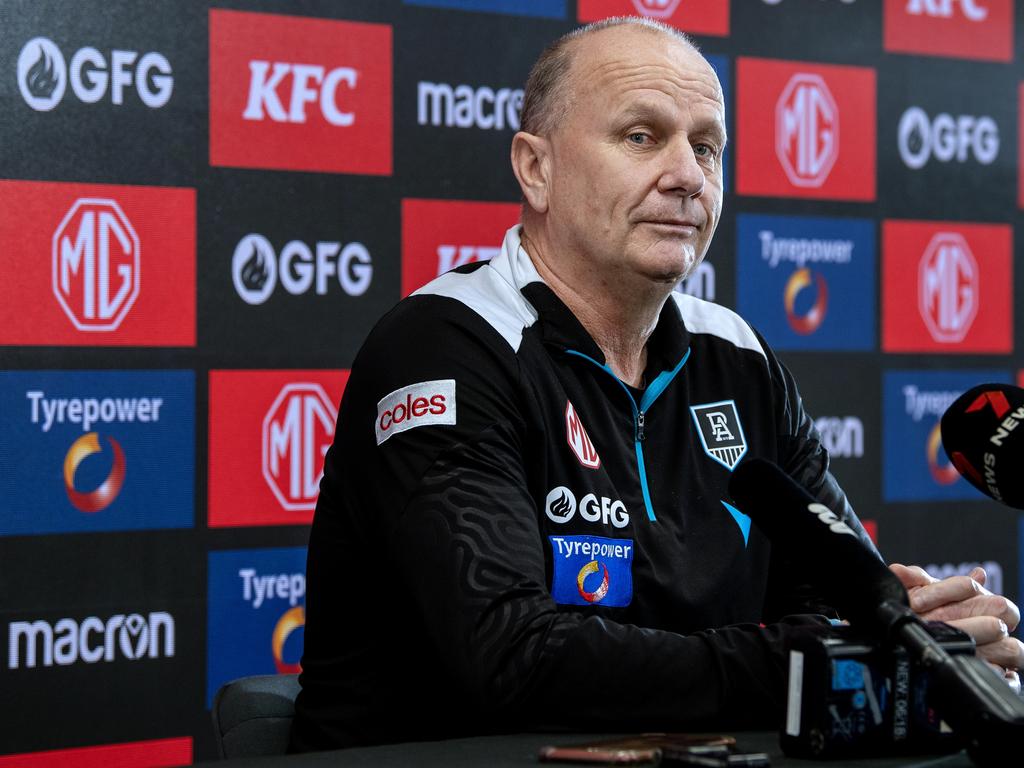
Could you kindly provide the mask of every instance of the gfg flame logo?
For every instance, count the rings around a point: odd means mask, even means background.
[[[91,105],[100,101],[106,96],[109,86],[111,102],[115,105],[123,105],[126,89],[133,85],[142,103],[153,110],[162,107],[171,99],[174,84],[171,65],[165,56],[157,52],[148,52],[140,56],[136,51],[114,49],[110,51],[109,64],[105,55],[95,47],[87,46],[78,50],[72,55],[69,67],[57,44],[45,37],[36,37],[26,42],[19,55],[17,65],[17,79],[22,97],[32,109],[43,112],[53,110],[62,100],[69,82],[74,93],[81,102]]]
[[[822,187],[839,155],[839,109],[822,76],[808,73],[797,73],[789,81],[776,104],[776,154],[791,183],[799,187]]]
[[[935,341],[946,343],[957,343],[963,340],[970,328],[978,311],[979,281],[979,271],[977,263],[965,239],[961,234],[953,232],[940,232],[932,238],[920,262],[918,290],[920,314]]]
[[[78,330],[94,332],[112,331],[118,328],[137,298],[140,288],[140,241],[132,225],[118,204],[110,199],[82,198],[75,202],[58,227],[53,237],[52,250],[52,286],[54,294],[67,316]]]
[[[291,511],[311,510],[315,507],[325,454],[333,438],[337,412],[321,386],[314,383],[287,384],[281,391],[268,411],[263,423],[262,438],[262,465],[263,475],[273,493],[284,509]]]

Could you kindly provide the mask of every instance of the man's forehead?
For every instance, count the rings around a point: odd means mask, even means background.
[[[634,25],[622,25],[594,32],[575,41],[577,48],[574,53],[570,78],[577,95],[591,94],[634,87],[641,87],[647,82],[671,89],[676,88],[718,103],[724,108],[722,89],[715,71],[699,52],[684,41],[661,32]]]

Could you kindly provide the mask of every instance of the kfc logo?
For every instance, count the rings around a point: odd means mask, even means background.
[[[402,388],[387,395],[379,401],[375,425],[376,438],[378,446],[396,434],[421,426],[432,425],[453,425],[457,423],[456,418],[455,379],[422,382]]]
[[[959,57],[978,60],[1009,61],[1013,58],[1013,0],[885,0],[883,29],[885,51]]]
[[[576,412],[571,402],[567,400],[565,413],[566,431],[566,436],[569,447],[583,466],[593,470],[600,467],[600,458],[594,446]]]
[[[933,338],[941,343],[958,343],[965,337],[978,311],[979,281],[978,265],[965,239],[960,234],[943,232],[934,235],[923,256],[919,268],[918,292],[920,312]]]
[[[738,156],[736,184],[739,194],[863,201],[875,200],[875,176],[876,94],[875,71],[865,68],[741,58],[737,62],[737,146]],[[766,130],[765,116],[772,115],[771,130]]]
[[[578,21],[583,22],[596,21],[612,17],[637,15],[666,23],[693,33],[712,35],[729,35],[730,17],[728,0],[635,0],[578,0]]]
[[[776,104],[776,153],[791,182],[798,187],[821,187],[835,163],[839,149],[839,110],[824,79],[815,74],[799,73],[791,78]]]
[[[314,383],[298,383],[285,386],[269,409],[263,422],[262,459],[263,476],[283,508],[290,511],[314,510],[323,470],[323,460],[333,438],[337,412],[321,386]]]
[[[883,224],[882,344],[886,352],[915,352],[1008,354],[1013,348],[1012,261],[1012,229],[1007,225],[974,224],[940,222],[888,221]]]
[[[488,260],[498,255],[505,231],[519,221],[520,205],[513,203],[501,203],[407,199],[402,201],[402,294],[407,295],[439,276],[457,267],[474,262]]]
[[[214,9],[210,10],[210,159],[211,165],[389,175],[392,167],[391,79],[391,28],[385,25],[292,17]]]
[[[170,62],[159,52],[148,52],[140,56],[138,52],[116,49],[111,51],[109,59],[95,47],[83,47],[74,53],[68,66],[62,53],[54,42],[44,37],[36,37],[26,43],[19,54],[17,65],[17,77],[20,92],[26,103],[35,111],[51,111],[61,102],[70,81],[72,91],[81,102],[88,104],[98,103],[106,97],[109,88],[111,101],[115,106],[124,104],[126,91],[133,86],[141,102],[153,110],[162,107],[171,99],[174,84]]]
[[[119,205],[111,199],[84,198],[76,201],[60,223],[53,237],[52,262],[52,285],[54,295],[67,316],[78,330],[103,332],[117,329],[138,296],[140,285],[140,245],[138,236]]]

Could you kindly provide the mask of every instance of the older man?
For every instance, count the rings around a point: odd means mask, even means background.
[[[499,257],[450,272],[421,289],[382,319],[357,357],[343,400],[334,445],[328,455],[309,547],[306,644],[293,745],[305,749],[440,737],[541,725],[599,729],[776,725],[783,700],[784,649],[793,635],[826,626],[810,572],[779,558],[726,493],[731,470],[745,454],[775,461],[844,519],[871,546],[844,495],[827,470],[827,458],[790,376],[760,337],[732,311],[672,292],[703,258],[722,211],[722,154],[726,141],[722,92],[713,70],[684,36],[667,27],[634,18],[588,26],[555,42],[537,62],[527,85],[521,131],[513,139],[512,162],[524,196],[522,224],[508,231]],[[963,620],[1000,666],[1016,668],[1022,653],[1005,635],[1017,608],[969,578],[931,584],[920,571],[902,569],[922,608]]]

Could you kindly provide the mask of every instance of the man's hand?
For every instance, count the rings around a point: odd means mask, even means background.
[[[1015,630],[1020,620],[1020,612],[1017,606],[1005,597],[994,594],[984,587],[987,576],[983,568],[977,567],[967,576],[954,576],[941,580],[935,579],[920,567],[891,564],[890,569],[899,579],[908,592],[911,609],[926,621],[943,621],[968,633],[975,640],[978,656],[996,668],[1018,694],[1022,685],[1017,671],[1024,666],[1024,643],[1008,634]]]

